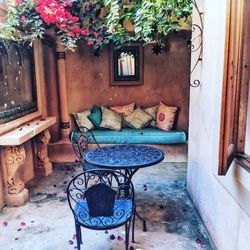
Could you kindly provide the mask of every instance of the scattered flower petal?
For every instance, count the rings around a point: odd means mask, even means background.
[[[24,222],[22,222],[20,223],[21,227],[25,226],[27,224]]]
[[[74,234],[72,238],[73,240],[76,239],[76,234]]]
[[[117,238],[119,241],[123,241],[123,237],[122,236],[118,236]]]
[[[21,231],[22,229],[23,228],[18,228],[17,231]]]
[[[183,208],[182,210],[185,214],[188,210],[186,208]]]
[[[198,238],[196,238],[196,243],[201,243],[201,240]]]
[[[110,234],[110,239],[113,240],[116,238],[114,234],[112,234],[111,236]]]
[[[67,193],[67,189],[64,189],[64,193]]]
[[[207,247],[206,246],[205,243],[201,243],[200,245],[202,249],[203,247],[203,249]]]

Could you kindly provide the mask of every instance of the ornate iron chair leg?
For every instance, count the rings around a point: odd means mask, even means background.
[[[75,222],[76,235],[77,243],[77,249],[80,250],[81,249],[80,245],[82,244],[81,235],[81,230],[80,225],[77,224],[77,222]]]
[[[131,220],[129,220],[125,225],[125,249],[128,250],[129,248],[129,238],[130,228]]]
[[[133,214],[132,223],[132,243],[135,243],[134,235],[135,225],[135,213]]]

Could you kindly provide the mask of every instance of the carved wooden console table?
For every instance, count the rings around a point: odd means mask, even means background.
[[[53,125],[57,120],[53,117],[49,117],[45,119],[37,119],[21,126],[5,134],[0,136],[1,168],[4,186],[4,200],[8,205],[17,206],[23,205],[29,198],[29,193],[25,186],[25,184],[21,178],[21,171],[26,158],[27,153],[34,163],[34,172],[39,175],[46,176],[52,172],[52,165],[49,160],[47,153],[47,145],[50,139],[50,134],[48,128]],[[25,152],[24,144],[32,138],[31,147],[28,152]]]

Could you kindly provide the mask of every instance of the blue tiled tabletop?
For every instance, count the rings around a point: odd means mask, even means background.
[[[150,146],[143,145],[125,144],[117,145],[107,146],[90,150],[84,155],[85,161],[98,167],[116,169],[138,169],[144,167],[155,165],[163,160],[165,155],[163,151],[157,148]]]

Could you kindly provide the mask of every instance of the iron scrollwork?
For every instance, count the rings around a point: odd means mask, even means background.
[[[203,16],[202,18],[203,13],[200,10],[196,1],[197,0],[192,0],[193,4],[193,14],[195,10],[196,11],[198,16],[198,23],[193,23],[192,26],[192,37],[190,45],[191,53],[193,53],[193,57],[195,57],[194,63],[192,68],[190,72],[191,72],[190,75],[191,76],[198,64],[202,61],[203,45]],[[200,86],[201,83],[199,79],[196,79],[191,82],[191,78],[189,84],[191,85],[189,86],[196,87]],[[197,39],[199,39],[198,41],[197,43]]]

